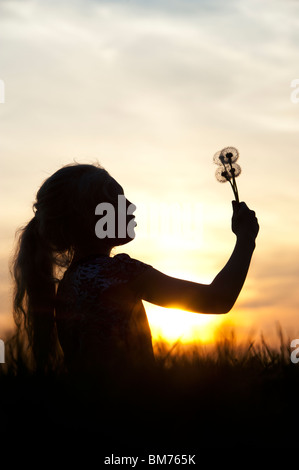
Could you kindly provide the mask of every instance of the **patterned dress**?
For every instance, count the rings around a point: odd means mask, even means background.
[[[65,362],[70,371],[89,373],[97,373],[98,369],[119,369],[125,367],[154,365],[154,358],[150,328],[144,307],[141,298],[129,282],[152,267],[133,258],[126,254],[119,254],[113,257],[106,255],[95,255],[71,264],[59,284],[56,299],[56,321],[59,340],[65,356]]]

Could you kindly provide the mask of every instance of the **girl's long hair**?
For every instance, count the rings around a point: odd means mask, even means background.
[[[28,224],[19,231],[18,242],[12,263],[12,273],[14,281],[13,312],[18,334],[26,335],[32,355],[35,370],[46,372],[54,370],[61,362],[62,354],[57,335],[55,323],[55,302],[56,288],[61,274],[69,265],[72,259],[75,247],[87,243],[94,234],[94,227],[95,207],[107,194],[107,184],[111,178],[108,172],[99,165],[77,164],[66,165],[55,173],[44,182],[37,193],[36,200],[33,206],[35,214]]]

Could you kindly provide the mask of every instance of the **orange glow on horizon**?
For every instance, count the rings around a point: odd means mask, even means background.
[[[172,308],[165,308],[150,304],[146,302],[146,310],[152,333],[153,342],[161,340],[171,343],[178,341],[183,344],[187,344],[195,342],[208,343],[212,342],[214,339],[215,330],[218,328],[222,321],[219,315],[210,315],[200,314]]]

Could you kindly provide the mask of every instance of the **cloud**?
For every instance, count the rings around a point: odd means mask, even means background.
[[[281,309],[281,312],[288,310],[297,310],[299,303],[299,293],[298,288],[299,282],[298,247],[282,245],[279,250],[272,249],[265,253],[254,253],[253,267],[249,272],[249,281],[247,285],[248,291],[248,296],[241,299],[239,307],[243,309],[255,310],[260,310],[265,307],[271,307],[273,311]]]
[[[231,125],[244,125],[256,127],[281,126],[282,119],[273,118],[273,108],[282,95],[290,91],[280,88],[288,70],[278,66],[278,61],[288,59],[288,66],[295,56],[277,33],[281,28],[274,13],[263,15],[249,13],[248,2],[243,2],[242,7],[234,1],[224,3],[202,1],[152,2],[132,1],[99,2],[95,1],[55,2],[28,1],[22,6],[20,1],[4,2],[6,11],[11,13],[10,21],[4,15],[2,32],[8,41],[7,53],[2,53],[3,71],[7,70],[8,80],[14,96],[23,104],[49,107],[49,120],[59,107],[74,117],[87,106],[92,120],[100,116],[105,127],[120,126],[120,118],[126,117],[127,121],[154,126],[157,121],[157,107],[165,125],[187,126],[193,123],[226,125],[226,113],[230,115]],[[284,8],[279,8],[276,1],[273,9],[287,19],[290,12],[286,3]],[[16,72],[22,68],[22,88]],[[263,2],[261,8],[266,8],[268,2]],[[21,97],[21,88],[26,91]]]

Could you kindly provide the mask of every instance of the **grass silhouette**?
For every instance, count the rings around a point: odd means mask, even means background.
[[[91,379],[84,377],[69,377],[62,367],[52,373],[45,375],[35,373],[23,338],[15,336],[6,340],[6,363],[0,365],[0,394],[2,406],[1,416],[2,430],[13,432],[20,426],[44,432],[56,432],[96,433],[99,437],[99,451],[127,451],[131,448],[165,453],[169,452],[184,453],[207,447],[221,448],[260,447],[296,447],[296,434],[294,428],[298,415],[296,398],[299,384],[299,364],[293,364],[290,360],[290,341],[285,338],[280,327],[278,331],[281,347],[271,348],[264,339],[239,343],[233,333],[219,340],[211,347],[194,345],[186,349],[179,342],[171,349],[162,341],[156,344],[157,367],[155,371],[128,371],[120,381],[104,375]]]

